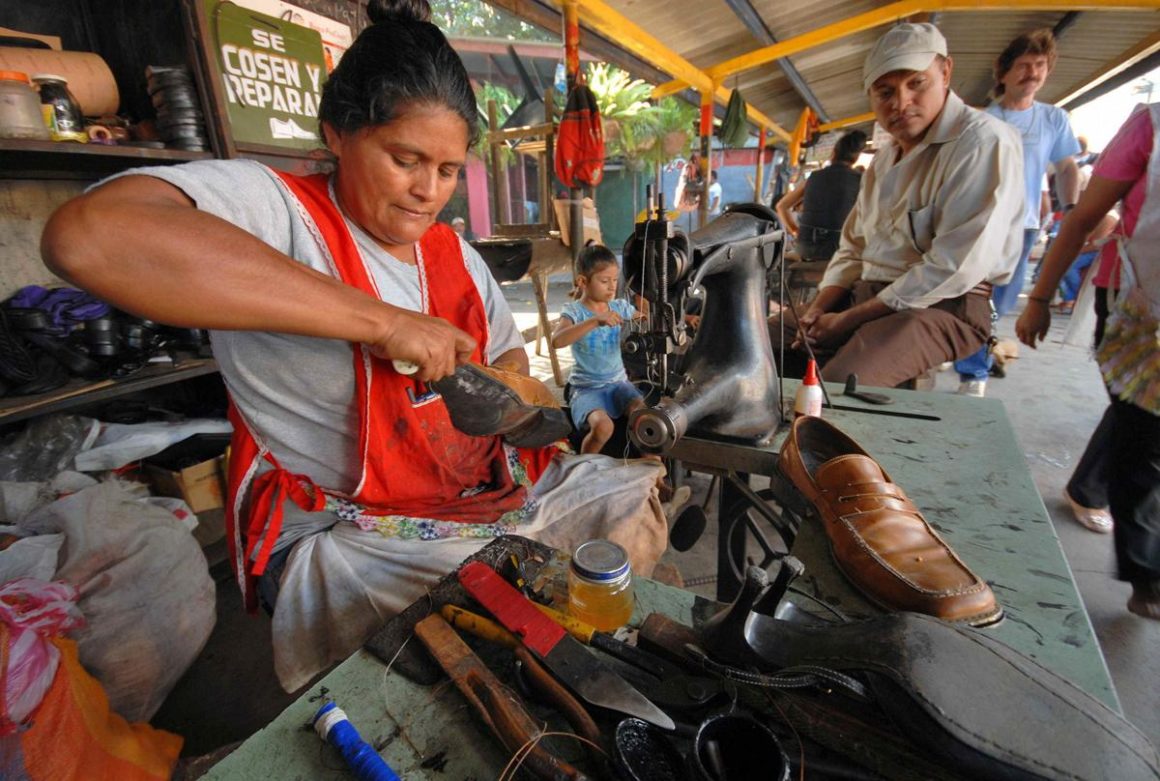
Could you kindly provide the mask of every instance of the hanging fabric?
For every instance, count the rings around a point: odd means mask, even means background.
[[[738,89],[734,89],[731,93],[722,124],[717,132],[717,136],[726,148],[737,148],[744,147],[749,135],[749,127],[747,117],[747,105]]]
[[[578,84],[569,93],[564,112],[558,127],[555,150],[555,168],[557,176],[566,187],[597,186],[603,178],[604,144],[602,123],[595,96],[586,85]]]

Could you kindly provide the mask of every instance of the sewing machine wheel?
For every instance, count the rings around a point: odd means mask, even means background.
[[[771,488],[759,490],[754,493],[763,500],[762,506],[756,506],[746,497],[741,495],[727,508],[722,511],[719,521],[720,534],[726,535],[730,551],[737,551],[738,535],[743,535],[745,542],[742,561],[732,556],[729,563],[736,583],[744,582],[745,574],[754,546],[760,551],[762,558],[751,563],[765,570],[791,549],[801,522],[800,516],[778,501],[778,492]],[[777,536],[777,540],[771,540],[767,532],[771,529]]]

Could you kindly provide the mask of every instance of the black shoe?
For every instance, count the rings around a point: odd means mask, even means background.
[[[999,362],[994,362],[989,371],[989,376],[996,378],[1006,378],[1006,373],[1005,369]]]

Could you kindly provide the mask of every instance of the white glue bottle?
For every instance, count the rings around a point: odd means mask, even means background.
[[[805,376],[795,396],[794,405],[794,417],[809,416],[821,417],[823,400],[823,393],[818,377],[816,361],[809,359]]]

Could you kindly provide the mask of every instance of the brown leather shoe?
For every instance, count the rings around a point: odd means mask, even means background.
[[[927,614],[948,621],[980,626],[996,623],[1003,615],[988,584],[973,573],[929,525],[903,491],[857,443],[828,422],[813,416],[797,418],[781,450],[779,468],[819,513],[838,569],[867,597],[886,608]]]
[[[517,372],[474,364],[459,365],[454,374],[431,383],[432,387],[442,395],[453,425],[460,431],[473,436],[503,436],[510,444],[520,447],[543,447],[566,437],[571,432],[571,424],[548,388],[539,380]]]

